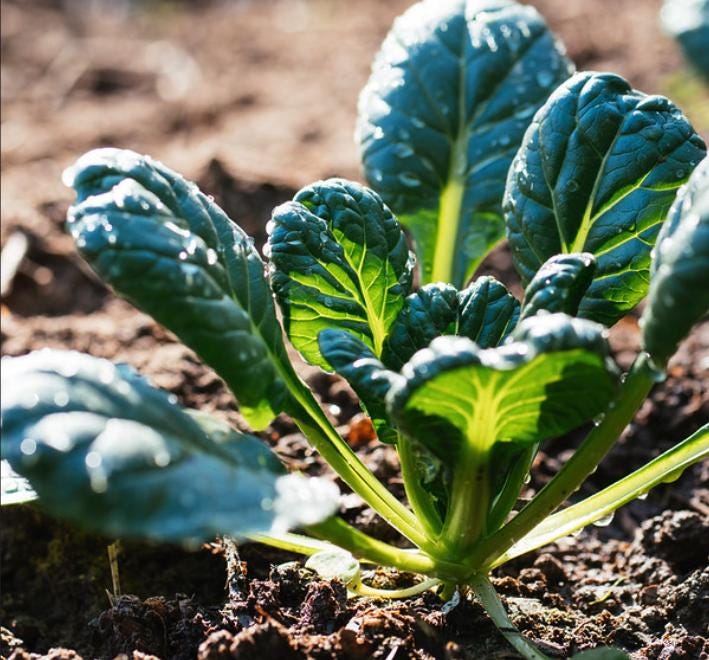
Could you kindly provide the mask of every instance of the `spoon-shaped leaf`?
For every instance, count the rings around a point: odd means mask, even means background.
[[[388,396],[389,412],[405,436],[421,443],[448,466],[452,474],[450,506],[442,534],[449,535],[452,546],[463,551],[483,529],[495,494],[489,484],[512,469],[520,451],[545,439],[563,434],[596,416],[606,408],[615,390],[616,372],[609,359],[604,327],[559,313],[529,318],[521,323],[510,342],[498,348],[482,349],[467,338],[444,337],[436,339],[428,348],[418,352],[402,369],[403,380],[394,384]],[[522,482],[510,484],[518,489]]]
[[[578,315],[610,325],[634,307],[648,293],[650,253],[675,194],[707,151],[704,144],[680,110],[664,97],[646,95],[634,90],[618,75],[581,72],[557,89],[536,116],[510,169],[505,198],[507,229],[515,266],[527,284],[548,258],[560,253],[590,252],[597,260],[597,271],[579,307]]]
[[[2,360],[2,455],[18,473],[28,479],[48,511],[110,536],[144,537],[168,540],[204,540],[219,534],[242,536],[252,532],[279,531],[300,523],[313,524],[332,514],[337,506],[336,489],[331,482],[311,481],[299,475],[288,475],[273,453],[255,437],[237,433],[218,420],[180,407],[169,394],[154,388],[129,367],[75,352],[43,350],[23,357]]]
[[[371,76],[360,97],[358,131],[365,176],[413,235],[421,263],[423,283],[442,281],[462,287],[485,255],[504,235],[501,205],[508,168],[534,112],[543,104],[551,91],[568,77],[574,68],[536,10],[509,0],[424,0],[413,6],[396,21],[375,60]]]
[[[67,182],[77,190],[77,200],[68,213],[68,227],[82,255],[97,273],[123,296],[171,330],[221,375],[239,400],[242,413],[255,428],[263,428],[283,407],[285,391],[278,372],[290,369],[263,264],[250,238],[193,184],[155,160],[127,150],[100,149],[87,153],[68,171]]]
[[[658,365],[664,365],[675,351],[679,342],[688,334],[692,326],[709,312],[709,158],[705,158],[695,170],[686,186],[681,189],[658,238],[652,268],[649,299],[641,320],[643,344]]]
[[[376,193],[358,184],[339,179],[332,179],[303,188],[293,200],[275,209],[268,227],[269,237],[268,250],[272,266],[271,280],[283,313],[286,331],[292,343],[310,363],[329,368],[318,347],[318,334],[326,328],[345,329],[365,343],[376,355],[380,355],[387,332],[403,305],[411,283],[413,256],[408,249],[402,229]]]
[[[561,312],[572,316],[576,316],[581,301],[592,281],[596,266],[595,258],[589,252],[580,254],[556,255],[547,260],[534,276],[525,291],[524,302],[521,312],[522,320],[543,311],[552,313]]]

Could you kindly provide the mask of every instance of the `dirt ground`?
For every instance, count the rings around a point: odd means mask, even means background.
[[[366,79],[372,57],[394,17],[409,4],[408,0],[243,0],[211,2],[2,1],[2,242],[20,231],[29,239],[28,252],[2,301],[2,354],[17,355],[44,346],[72,348],[132,364],[190,406],[214,412],[242,429],[244,423],[220,380],[161,328],[110,293],[77,257],[62,225],[71,195],[61,184],[60,172],[84,151],[97,146],[121,146],[149,153],[196,181],[260,242],[271,209],[309,181],[333,175],[361,179],[353,133],[357,94]],[[445,614],[433,594],[402,602],[347,601],[342,585],[321,582],[287,561],[297,558],[256,545],[239,547],[238,558],[218,540],[193,554],[174,547],[123,543],[119,561],[124,595],[109,600],[110,579],[105,539],[81,534],[27,506],[2,510],[0,633],[0,657],[257,658],[505,658],[511,652],[477,605],[465,601]],[[606,643],[654,660],[709,658],[706,617],[709,606],[709,466],[695,466],[677,481],[622,509],[611,523],[526,556],[496,571],[495,582],[518,626],[554,658]],[[535,4],[561,36],[578,68],[617,71],[645,92],[671,94],[706,138],[709,134],[709,93],[684,71],[678,49],[659,29],[657,0],[538,0]],[[587,495],[663,451],[709,419],[709,323],[696,330],[612,454],[584,488]],[[394,492],[402,491],[394,451],[370,441],[353,397],[338,379],[308,368],[305,374],[346,435]],[[316,474],[324,468],[290,421],[280,416],[263,435],[293,467]],[[538,488],[568,458],[576,437],[549,442],[539,456],[530,489]],[[638,346],[637,321],[631,316],[614,327],[611,338],[618,362],[626,368]],[[387,528],[353,498],[343,513],[366,531],[385,538]],[[513,287],[518,285],[504,247],[483,266]],[[378,584],[406,584],[410,576],[378,572]]]

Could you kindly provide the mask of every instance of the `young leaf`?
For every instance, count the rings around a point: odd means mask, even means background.
[[[428,284],[407,298],[403,309],[392,326],[381,357],[386,366],[397,371],[419,350],[426,347],[434,339],[443,334],[453,334],[470,338],[483,349],[499,345],[516,326],[519,315],[519,303],[509,292],[505,286],[492,277],[484,276],[477,279],[465,289],[458,292],[453,286],[440,283]]]
[[[504,203],[508,235],[515,264],[524,282],[529,282],[547,259],[559,253],[589,252],[595,256],[598,266],[593,280],[579,307],[578,315],[610,325],[635,306],[647,293],[651,249],[676,191],[707,152],[704,144],[680,110],[664,97],[647,96],[632,89],[625,80],[613,74],[579,73],[555,91],[533,120],[509,173]]]
[[[278,371],[291,371],[263,264],[250,238],[194,185],[151,158],[126,150],[100,149],[85,154],[68,173],[66,181],[76,188],[77,201],[68,214],[68,227],[83,257],[115,290],[173,332],[204,359],[223,378],[239,400],[242,413],[254,428],[263,428],[284,406],[285,389]]]
[[[361,403],[371,418],[379,440],[386,443],[395,443],[398,437],[389,420],[385,405],[385,397],[397,375],[387,369],[365,344],[347,331],[334,329],[325,329],[320,332],[318,339],[320,350],[329,367],[348,381],[359,398]]]
[[[361,340],[378,356],[389,328],[399,312],[409,291],[414,262],[399,224],[376,193],[358,184],[339,179],[332,179],[303,188],[291,202],[276,208],[268,226],[269,236],[268,251],[272,265],[271,280],[283,313],[287,333],[293,344],[310,363],[329,368],[318,347],[318,334],[326,328],[345,329]]]
[[[361,573],[360,563],[352,554],[339,548],[335,548],[321,551],[311,555],[305,563],[305,567],[315,572],[322,578],[327,580],[338,579],[345,585],[359,581]]]
[[[483,276],[478,278],[465,289],[459,292],[458,319],[455,334],[470,338],[481,348],[493,348],[499,345],[507,338],[517,325],[520,312],[520,305],[516,298],[509,292],[505,286],[494,278],[489,276]]]
[[[288,475],[273,453],[258,438],[237,433],[218,420],[179,407],[171,396],[152,387],[132,369],[76,352],[43,350],[24,357],[2,360],[2,454],[17,472],[28,479],[49,512],[67,518],[87,528],[113,536],[143,537],[167,540],[203,540],[221,533],[238,536],[271,530],[282,532],[285,524],[313,523],[332,515],[337,507],[337,490],[332,483],[292,482],[299,475]]]
[[[534,276],[525,291],[524,302],[521,313],[522,320],[543,311],[552,313],[559,312],[572,316],[576,316],[581,301],[592,281],[596,268],[596,261],[593,255],[586,253],[578,254],[560,254],[549,258]]]
[[[453,474],[449,511],[443,533],[448,529],[452,544],[472,541],[484,528],[486,516],[494,495],[490,487],[493,463],[495,474],[506,473],[509,467],[502,464],[502,453],[492,454],[499,443],[513,443],[521,449],[573,429],[603,411],[611,399],[615,390],[616,372],[610,361],[603,327],[591,322],[555,314],[529,318],[520,324],[511,342],[494,349],[482,349],[467,338],[441,337],[414,356],[402,369],[403,380],[394,384],[388,396],[389,412],[405,436],[419,441],[450,468]],[[508,452],[508,457],[518,459],[516,452]]]
[[[399,371],[415,352],[425,347],[435,338],[443,334],[449,334],[455,327],[458,309],[458,291],[451,284],[437,283],[430,283],[406,298],[403,308],[392,325],[384,346],[382,360],[391,370]]]
[[[425,0],[414,5],[396,21],[375,60],[371,76],[359,99],[358,135],[366,177],[413,234],[421,262],[423,283],[442,281],[461,287],[490,249],[505,235],[501,204],[507,171],[534,112],[543,104],[551,91],[568,77],[574,68],[536,10],[509,0]]]
[[[678,344],[689,332],[692,326],[709,311],[709,158],[705,158],[695,170],[687,185],[680,190],[659,236],[652,266],[649,299],[640,322],[644,347],[650,354],[657,365],[664,365],[675,351]]]

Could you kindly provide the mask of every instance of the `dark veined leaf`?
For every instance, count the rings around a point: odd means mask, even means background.
[[[443,337],[434,340],[428,348],[418,352],[402,369],[403,380],[394,383],[387,399],[389,411],[405,438],[421,442],[453,472],[450,494],[451,510],[446,524],[458,516],[463,524],[475,515],[484,526],[489,513],[498,523],[505,515],[495,510],[496,487],[508,485],[514,495],[505,494],[501,501],[508,507],[518,493],[524,474],[513,475],[515,463],[532,460],[524,451],[545,439],[563,434],[603,412],[614,394],[617,374],[608,354],[605,329],[598,324],[560,314],[531,317],[522,322],[504,346],[484,350],[467,338]]]
[[[383,342],[409,291],[414,260],[408,249],[403,230],[376,193],[358,184],[339,179],[332,179],[303,188],[290,202],[276,208],[267,229],[269,233],[268,251],[272,266],[271,281],[283,313],[287,333],[292,343],[310,363],[329,368],[318,347],[318,334],[326,328],[345,329],[362,341],[377,355],[381,354]]]
[[[413,234],[421,264],[423,283],[442,281],[461,287],[493,245],[505,235],[501,204],[508,168],[534,112],[543,104],[552,89],[568,78],[573,68],[536,9],[507,0],[425,0],[414,5],[396,21],[375,60],[371,76],[359,99],[358,135],[367,179]]]
[[[465,336],[475,341],[482,349],[499,345],[516,326],[519,315],[519,303],[499,281],[487,275],[479,278],[464,290],[458,292],[453,286],[440,283],[426,285],[407,298],[403,309],[393,324],[385,345],[382,360],[390,368],[398,371],[417,351],[427,346],[434,339],[444,333]]]
[[[705,78],[709,80],[709,36],[709,0],[665,0],[661,12],[662,23],[665,30],[673,36],[679,43],[687,59]]]
[[[394,322],[384,345],[382,359],[389,368],[398,371],[415,352],[429,344],[437,336],[454,332],[458,309],[458,291],[451,284],[433,283],[426,285],[406,298],[403,308]]]
[[[686,186],[680,190],[659,236],[652,266],[650,291],[647,305],[640,322],[644,347],[658,365],[664,365],[675,351],[679,342],[688,334],[692,326],[709,312],[709,158],[705,158],[695,170]]]
[[[596,274],[579,307],[578,315],[610,325],[631,309],[648,293],[650,252],[675,193],[707,151],[704,144],[680,110],[664,97],[648,96],[634,90],[619,75],[580,72],[554,92],[535,117],[509,172],[504,204],[513,260],[524,282],[528,283],[547,259],[558,253],[590,252],[597,260]]]
[[[264,275],[264,265],[251,240],[223,211],[194,185],[156,161],[128,150],[100,149],[85,154],[67,173],[66,182],[77,190],[77,201],[68,214],[68,226],[83,257],[115,290],[171,330],[217,371],[237,397],[244,415],[254,428],[263,428],[284,406],[285,389],[278,370],[290,369],[269,286]]]
[[[534,276],[525,291],[524,302],[521,313],[521,319],[525,319],[542,311],[553,313],[558,312],[564,313],[570,316],[576,316],[581,301],[592,281],[596,266],[596,260],[589,252],[578,254],[560,254],[549,258]]]
[[[354,390],[371,419],[379,440],[386,443],[395,443],[398,437],[389,420],[385,405],[385,397],[397,375],[387,369],[384,365],[361,340],[344,330],[324,329],[318,336],[320,350],[329,367],[348,381]]]
[[[458,294],[459,301],[458,318],[455,334],[470,338],[481,348],[492,348],[498,346],[507,338],[517,325],[520,312],[520,305],[516,298],[509,292],[505,286],[494,278],[489,276],[481,276]]]
[[[301,475],[288,475],[273,453],[257,438],[235,432],[220,421],[178,406],[174,397],[152,387],[132,369],[76,352],[43,350],[20,358],[4,358],[2,366],[2,455],[19,474],[27,478],[48,510],[90,529],[114,536],[144,537],[167,540],[202,540],[222,533],[237,536],[319,522],[337,509],[337,490],[330,481],[311,481]]]

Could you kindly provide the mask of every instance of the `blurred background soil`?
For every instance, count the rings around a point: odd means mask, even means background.
[[[259,242],[272,208],[312,180],[336,175],[361,180],[353,133],[358,92],[366,80],[372,58],[395,16],[410,4],[409,0],[244,0],[216,2],[2,0],[1,205],[3,247],[15,244],[3,257],[2,354],[15,355],[45,346],[77,349],[135,365],[160,386],[177,393],[186,404],[221,414],[238,427],[244,424],[218,378],[148,318],[113,296],[77,257],[62,224],[72,195],[61,183],[61,171],[89,148],[113,145],[151,154],[195,181]],[[123,556],[124,589],[141,597],[109,606],[103,589],[110,587],[103,540],[78,534],[32,510],[18,509],[2,513],[2,594],[3,656],[64,645],[101,658],[137,650],[165,657],[184,656],[232,657],[238,647],[242,657],[278,657],[285,625],[287,648],[303,657],[366,657],[372,647],[355,645],[339,633],[364,613],[361,606],[347,608],[330,593],[332,627],[319,623],[306,589],[274,603],[266,615],[257,581],[232,598],[230,614],[208,608],[223,605],[224,564],[217,546],[195,555],[177,549],[131,546]],[[517,624],[547,644],[546,651],[556,657],[585,646],[613,642],[650,658],[697,658],[709,652],[697,614],[709,601],[706,565],[707,474],[697,467],[673,490],[667,489],[627,508],[608,528],[587,532],[569,546],[557,546],[551,555],[532,555],[499,577],[502,592],[517,603]],[[709,136],[709,93],[685,68],[679,50],[659,26],[659,0],[534,0],[579,68],[619,72],[641,91],[669,95],[683,108],[705,139]],[[670,379],[658,389],[605,468],[598,471],[590,488],[600,487],[663,450],[706,421],[709,326],[704,325],[673,363]],[[503,657],[507,650],[475,610],[443,622],[434,603],[420,599],[418,614],[390,612],[368,644],[392,638],[402,653],[380,657]],[[393,488],[398,489],[395,458],[372,443],[351,396],[338,380],[309,369],[306,373],[336,421]],[[286,461],[305,471],[322,469],[288,421],[279,418],[266,435]],[[619,363],[626,368],[639,344],[634,316],[616,326],[611,339]],[[557,469],[573,438],[540,454],[534,488]],[[483,267],[520,291],[505,248],[498,250]],[[689,531],[674,546],[691,548],[688,561],[661,565],[679,527]],[[268,583],[269,554],[245,550],[252,574]],[[354,521],[377,534],[377,522],[353,505]],[[560,615],[546,619],[527,602],[537,598]],[[163,623],[153,641],[144,637],[157,616]],[[253,625],[260,626],[254,639],[233,641]],[[172,599],[167,603],[140,600],[157,595]],[[654,516],[643,532],[638,521]],[[7,269],[15,256],[20,266]],[[655,583],[655,591],[637,595]]]

